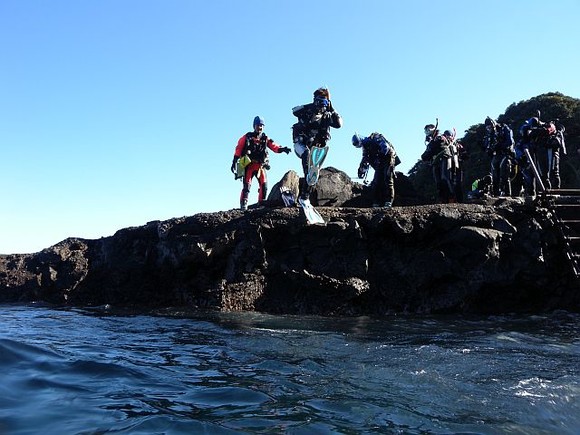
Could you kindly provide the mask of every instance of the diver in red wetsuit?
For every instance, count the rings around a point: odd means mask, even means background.
[[[249,162],[245,167],[243,179],[243,185],[240,196],[240,210],[247,210],[247,203],[253,177],[257,178],[259,184],[258,203],[262,203],[265,200],[267,192],[267,179],[266,170],[270,169],[268,155],[268,148],[276,153],[289,153],[291,148],[279,146],[263,132],[264,128],[264,123],[263,118],[256,116],[253,122],[253,126],[254,130],[243,135],[238,141],[235,151],[231,167],[231,172],[236,173],[236,167],[240,158],[248,156]]]

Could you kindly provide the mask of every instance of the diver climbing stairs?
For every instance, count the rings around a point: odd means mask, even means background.
[[[562,238],[566,257],[570,260],[573,272],[577,278],[580,278],[580,189],[547,189],[541,194],[546,205],[553,211],[555,222],[559,229],[560,234]]]

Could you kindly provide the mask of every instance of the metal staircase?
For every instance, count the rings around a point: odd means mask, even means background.
[[[555,219],[555,223],[558,228],[563,244],[564,252],[570,263],[574,274],[576,278],[580,278],[580,189],[545,189],[541,194],[541,202],[552,211]]]
[[[555,224],[558,229],[563,243],[564,253],[570,263],[573,273],[577,279],[580,279],[580,189],[547,189],[544,185],[540,174],[528,150],[526,148],[525,153],[535,176],[536,185],[539,193],[537,200],[538,202],[552,211],[554,216]]]

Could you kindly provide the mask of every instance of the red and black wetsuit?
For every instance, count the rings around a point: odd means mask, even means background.
[[[266,170],[269,169],[268,152],[268,148],[276,153],[282,153],[282,147],[269,138],[263,133],[258,133],[254,131],[247,133],[239,139],[235,151],[234,156],[239,158],[246,154],[251,160],[251,163],[246,166],[243,181],[243,187],[240,196],[240,203],[244,205],[247,201],[252,181],[254,176],[258,179],[259,187],[258,202],[262,202],[266,198],[267,190],[267,179]]]

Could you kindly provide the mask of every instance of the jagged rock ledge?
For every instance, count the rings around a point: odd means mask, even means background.
[[[228,311],[248,310],[272,313],[334,315],[380,315],[396,313],[475,313],[544,312],[558,309],[580,311],[579,284],[570,272],[559,244],[557,231],[551,226],[544,210],[515,201],[500,201],[493,205],[459,204],[396,207],[390,210],[378,208],[318,207],[327,222],[327,226],[307,226],[300,209],[260,207],[244,212],[236,210],[151,222],[144,226],[124,229],[110,237],[94,240],[71,238],[35,254],[0,256],[0,302],[19,302],[42,301],[54,304],[84,307],[106,305],[144,309],[174,307]]]

